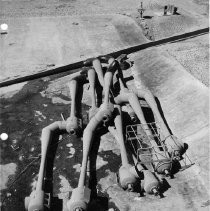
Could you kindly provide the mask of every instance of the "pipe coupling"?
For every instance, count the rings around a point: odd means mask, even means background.
[[[78,135],[82,129],[82,120],[74,116],[73,117],[69,117],[66,121],[67,122],[66,127],[66,131],[71,134],[74,135]]]

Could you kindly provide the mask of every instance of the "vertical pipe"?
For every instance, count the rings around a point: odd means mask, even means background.
[[[83,139],[83,156],[81,169],[80,174],[78,185],[78,188],[81,188],[85,186],[86,170],[87,168],[88,156],[90,149],[90,147],[92,139],[93,132],[92,131],[88,131],[84,130]]]
[[[137,121],[137,117],[133,109],[130,105],[129,102],[127,105],[126,103],[126,108],[127,112],[131,119],[133,123],[136,123]]]
[[[118,136],[118,142],[120,146],[121,156],[122,161],[122,165],[126,166],[127,165],[129,164],[126,150],[125,146],[124,142],[125,144],[123,133],[122,115],[121,109],[122,108],[118,105],[117,104],[116,108],[118,112],[118,113],[115,118],[115,121],[114,119],[116,129]]]
[[[92,62],[92,64],[98,76],[99,81],[102,87],[104,87],[104,76],[100,60],[97,58],[95,58]]]
[[[170,136],[168,135],[172,135],[171,134],[163,120],[162,116],[161,115],[157,106],[157,104],[153,95],[149,90],[148,90],[144,92],[143,96],[148,104],[152,110],[153,114],[156,116],[157,120],[160,124],[162,131],[165,137]],[[139,97],[141,97],[140,95]]]
[[[120,94],[121,95],[126,95],[127,93],[128,97],[128,101],[136,114],[142,125],[143,123],[144,127],[144,128],[147,135],[150,136],[152,135],[152,133],[149,127],[148,126],[143,113],[141,106],[139,102],[139,100],[135,93],[131,92],[126,88],[125,87],[120,77],[119,79],[120,87],[122,91]]]
[[[70,117],[76,116],[76,99],[77,85],[77,81],[75,80],[71,80],[68,84],[70,92],[71,100],[71,108]]]
[[[82,188],[85,184],[86,172],[87,167],[88,157],[90,150],[91,144],[95,130],[98,125],[101,122],[99,121],[98,121],[96,117],[93,117],[88,124],[84,131],[83,136],[83,157],[81,169],[80,174],[78,186],[78,188]],[[96,115],[97,116],[98,112]]]
[[[160,125],[163,136],[168,138],[165,139],[165,144],[167,145],[169,153],[173,158],[174,155],[174,158],[179,160],[184,152],[185,152],[185,148],[184,143],[180,140],[178,140],[175,136],[171,135],[171,133],[165,123],[163,119],[157,106],[157,104],[153,95],[151,92],[152,91],[147,90],[141,91],[142,90],[137,90],[137,93],[139,97],[144,97],[146,101],[152,110],[153,113],[157,119],[157,121]]]
[[[47,152],[51,139],[51,130],[49,128],[45,128],[42,130],[41,141],[41,158],[40,167],[39,171],[37,184],[36,186],[36,190],[42,190],[43,186],[43,179],[44,175],[45,167]]]
[[[57,130],[65,130],[66,126],[66,123],[64,122],[55,122],[50,125],[44,128],[43,127],[41,138],[41,161],[39,170],[38,179],[36,185],[36,190],[31,193],[30,197],[26,197],[25,200],[25,208],[30,211],[38,210],[43,211],[44,209],[44,203],[45,205],[47,200],[48,206],[50,206],[50,200],[49,198],[45,198],[45,194],[43,188],[43,184],[44,176],[46,169],[46,163],[47,155],[49,152],[49,147],[51,143],[53,136],[54,132]]]
[[[109,103],[109,94],[112,81],[113,75],[113,73],[111,72],[106,72],[104,79],[105,83],[104,84],[104,103],[107,104]]]
[[[90,86],[89,91],[90,89],[91,100],[91,104],[94,109],[96,106],[96,102],[95,87],[95,70],[93,69],[89,69],[88,72],[88,78]]]

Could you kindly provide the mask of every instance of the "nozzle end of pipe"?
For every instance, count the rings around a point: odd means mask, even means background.
[[[175,151],[174,153],[173,160],[179,161],[183,158],[182,157],[179,151]]]
[[[127,186],[127,190],[130,192],[133,192],[134,190],[133,184],[129,183]]]
[[[131,119],[133,123],[136,123],[137,121],[136,117],[132,116]]]
[[[157,188],[153,188],[152,191],[155,196],[160,196],[160,193]]]
[[[106,122],[108,121],[108,117],[104,115],[103,117],[103,121]]]
[[[166,169],[164,171],[166,177],[169,177],[170,176],[170,172]]]
[[[70,129],[70,134],[72,135],[76,135],[76,131],[74,129]]]

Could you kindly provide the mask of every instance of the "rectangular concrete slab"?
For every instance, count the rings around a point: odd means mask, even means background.
[[[10,78],[13,78],[52,69],[92,57],[105,54],[127,47],[147,42],[147,39],[143,35],[141,30],[135,22],[130,17],[119,15],[94,15],[96,16],[66,17],[51,17],[21,18],[1,19],[0,22],[8,23],[8,34],[0,34],[0,56],[1,60],[0,68],[1,76],[0,81]]]

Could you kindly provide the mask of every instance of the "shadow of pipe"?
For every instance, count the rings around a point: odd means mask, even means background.
[[[85,83],[89,83],[88,82],[85,75],[79,75],[81,76],[77,77],[78,86],[77,90],[76,101],[75,99],[76,107],[76,116],[81,119],[82,119],[82,105],[81,101],[82,103],[83,91],[83,86]]]
[[[171,135],[172,135],[172,132],[165,118],[161,105],[159,100],[156,96],[155,99],[158,109],[163,120],[165,124]]]
[[[171,188],[170,184],[168,182],[165,178],[161,178],[163,179],[160,181],[161,186],[160,184],[160,189],[159,189],[162,194],[168,190],[170,188]]]
[[[103,95],[103,88],[100,84],[97,76],[96,78],[96,85],[95,83],[96,91],[96,95],[97,105],[99,108],[102,103]]]
[[[51,211],[62,211],[63,209],[63,203],[62,199],[60,199],[57,197],[53,197],[52,202],[52,206]]]
[[[48,147],[46,159],[46,165],[45,169],[44,180],[43,189],[45,193],[49,193],[53,196],[53,170],[56,153],[58,147],[59,141],[59,135],[63,134],[66,132],[57,130],[52,133],[52,141],[50,146]],[[50,210],[53,211],[62,211],[63,209],[63,204],[62,200],[57,198],[57,197],[52,197],[51,200],[51,206]]]
[[[88,207],[88,211],[103,211],[108,210],[108,198],[106,197],[98,196],[97,193],[98,193],[97,186],[97,176],[96,171],[97,173],[96,165],[97,157],[100,144],[100,137],[105,134],[107,133],[107,129],[102,127],[103,128],[99,128],[94,137],[94,139],[90,150],[89,159],[89,170],[90,174],[89,178],[89,182],[88,186],[91,190],[91,199]]]

